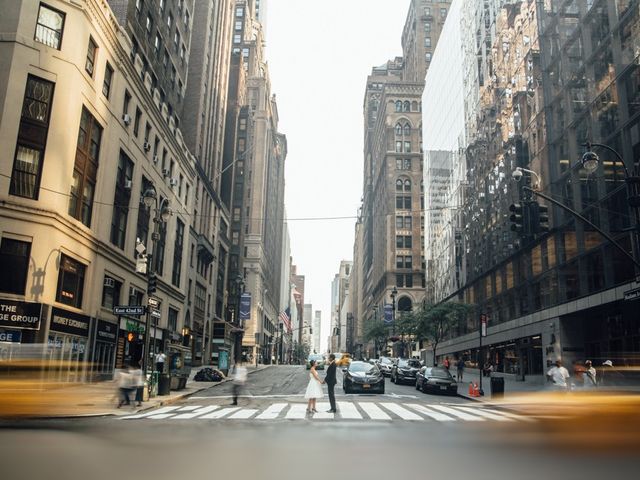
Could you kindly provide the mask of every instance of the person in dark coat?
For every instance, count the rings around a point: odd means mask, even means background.
[[[334,390],[337,382],[336,377],[336,368],[335,355],[330,353],[329,358],[330,363],[327,369],[326,375],[323,383],[326,383],[328,388],[328,394],[330,402],[330,410],[328,410],[328,413],[337,413],[335,398],[335,394]]]

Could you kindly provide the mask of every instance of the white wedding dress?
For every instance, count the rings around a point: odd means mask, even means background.
[[[323,391],[321,383],[313,376],[313,373],[309,373],[309,382],[305,394],[304,399],[318,399],[323,397]]]

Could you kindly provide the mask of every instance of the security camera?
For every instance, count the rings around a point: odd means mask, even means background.
[[[523,173],[521,169],[518,168],[514,170],[512,174],[512,178],[517,182],[518,182],[522,179],[523,175]]]

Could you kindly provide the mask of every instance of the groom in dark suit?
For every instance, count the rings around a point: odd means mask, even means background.
[[[336,379],[336,370],[335,355],[330,353],[329,357],[330,363],[327,369],[326,375],[324,381],[327,385],[328,389],[328,394],[330,402],[330,410],[326,411],[329,413],[335,413],[337,412],[335,400],[335,396],[334,389],[337,382]]]

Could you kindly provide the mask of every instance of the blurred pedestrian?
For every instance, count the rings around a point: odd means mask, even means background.
[[[448,356],[446,356],[443,362],[443,365],[445,369],[449,370],[450,366],[450,362]]]
[[[463,376],[465,365],[465,363],[463,357],[458,358],[457,366],[457,381],[461,381],[463,380]]]
[[[547,376],[548,380],[552,382],[553,386],[557,389],[567,390],[568,386],[567,381],[570,377],[568,370],[563,366],[561,361],[557,360],[554,367],[553,367],[547,372]]]
[[[119,408],[124,404],[129,405],[131,404],[130,395],[132,387],[132,378],[131,374],[129,370],[129,366],[125,366],[124,368],[116,371],[116,380],[119,392],[120,397],[117,408]]]
[[[328,394],[330,402],[330,410],[328,410],[328,413],[337,413],[335,398],[335,394],[334,390],[337,382],[336,377],[336,367],[335,356],[332,352],[329,356],[329,364],[323,383],[326,383],[328,388]]]
[[[593,366],[591,361],[587,360],[585,363],[585,366],[583,374],[583,380],[584,388],[591,389],[597,386],[596,374],[596,370]]]
[[[233,378],[233,400],[232,405],[238,405],[238,398],[244,388],[247,380],[248,374],[247,368],[246,368],[242,362],[234,364],[232,372]]]
[[[310,360],[310,367],[309,382],[305,394],[305,399],[308,399],[307,413],[317,413],[316,407],[316,403],[317,399],[323,397],[323,390],[321,386],[323,382],[320,378],[316,370],[316,366],[317,364],[316,360]]]
[[[135,398],[136,406],[140,406],[142,405],[144,389],[144,378],[141,366],[139,365],[131,371],[131,380],[132,388],[135,389]]]
[[[160,352],[156,354],[155,359],[156,369],[160,374],[164,373],[164,367],[166,359],[166,356],[163,351],[160,351]]]

